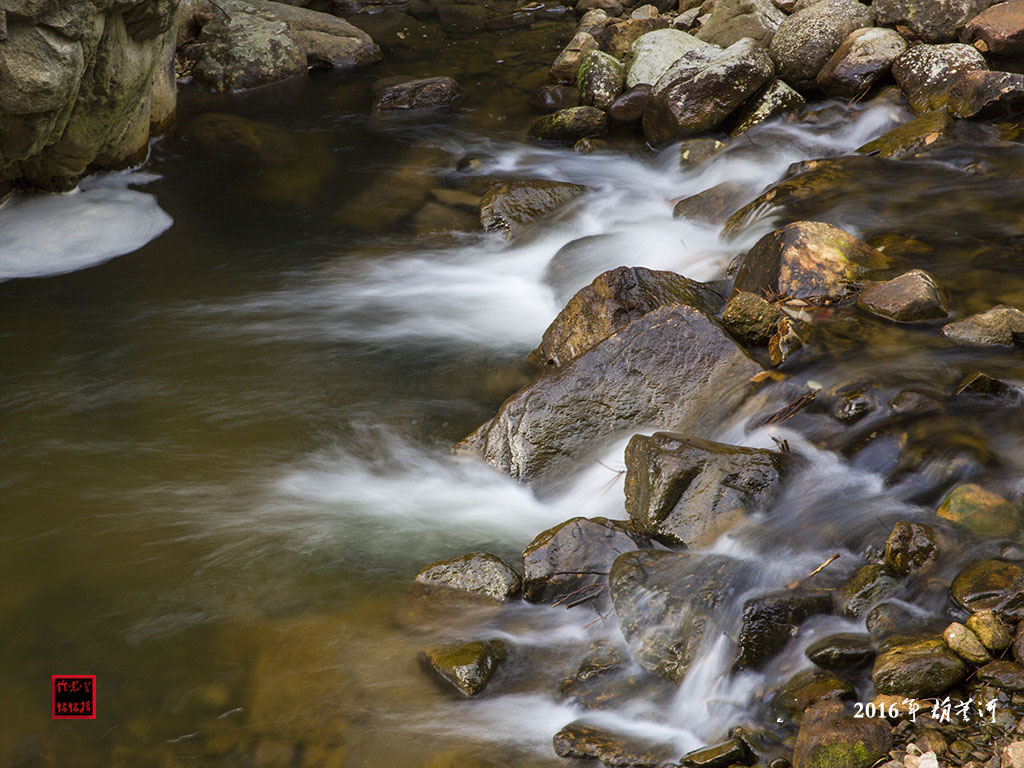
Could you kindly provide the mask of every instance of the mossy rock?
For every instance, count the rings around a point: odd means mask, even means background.
[[[885,694],[903,695],[915,698],[922,698],[940,695],[967,675],[967,668],[962,659],[952,651],[941,637],[925,637],[897,642],[877,657],[874,667],[872,677],[876,691]]]
[[[808,669],[798,673],[789,679],[778,692],[772,702],[773,710],[781,717],[791,722],[800,723],[805,710],[818,702],[830,700],[853,700],[856,696],[856,692],[852,685],[828,671]]]
[[[948,140],[950,128],[954,122],[953,118],[944,110],[926,113],[891,130],[861,147],[857,151],[862,154],[875,154],[885,158],[897,159],[912,156],[926,150],[932,149]]]
[[[504,643],[498,640],[474,641],[464,644],[448,645],[427,649],[420,655],[421,663],[465,696],[473,696],[483,691],[492,678],[500,663],[506,659],[508,651]]]
[[[923,568],[938,556],[937,538],[934,528],[929,525],[907,521],[901,521],[896,523],[886,543],[885,552],[885,565],[894,574],[905,575]]]
[[[1012,536],[1019,528],[1021,517],[1019,505],[1014,504],[1003,497],[976,484],[963,484],[950,491],[941,503],[935,514],[942,518],[963,525],[977,535],[991,537],[999,537]]]
[[[820,667],[827,669],[853,669],[859,667],[872,659],[875,653],[870,636],[856,633],[840,633],[825,637],[813,643],[807,647],[805,653],[810,660]]]
[[[899,584],[898,580],[886,571],[885,565],[869,564],[859,569],[841,591],[841,596],[844,610],[848,615],[856,617],[862,615],[878,602],[894,594]]]

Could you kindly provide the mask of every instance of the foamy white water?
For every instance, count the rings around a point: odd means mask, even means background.
[[[17,195],[0,208],[0,280],[62,274],[90,267],[137,250],[171,227],[173,220],[160,207],[154,195],[132,189],[160,178],[148,173],[128,172],[104,174],[85,179],[74,192],[62,195],[32,194]]]

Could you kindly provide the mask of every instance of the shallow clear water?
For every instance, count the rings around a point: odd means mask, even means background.
[[[817,121],[767,127],[697,170],[680,169],[677,152],[585,155],[525,145],[523,97],[544,73],[508,78],[510,90],[496,100],[482,62],[503,56],[512,73],[521,46],[512,33],[471,38],[479,53],[449,67],[471,83],[465,113],[443,125],[380,128],[365,117],[372,76],[424,73],[423,53],[397,54],[377,72],[344,81],[322,77],[225,99],[183,92],[179,134],[156,143],[144,174],[100,176],[72,197],[16,200],[1,211],[0,284],[0,434],[2,525],[0,529],[0,692],[0,763],[26,766],[307,765],[557,765],[550,737],[581,712],[557,699],[557,684],[596,638],[619,642],[614,622],[591,612],[518,604],[500,609],[428,613],[405,596],[412,575],[433,560],[483,548],[512,559],[541,530],[578,514],[622,518],[622,440],[608,445],[602,463],[583,469],[563,494],[543,500],[484,466],[452,457],[448,450],[527,380],[520,365],[568,294],[606,268],[627,264],[675,270],[696,279],[715,279],[777,219],[763,219],[729,242],[713,228],[672,219],[672,201],[728,180],[745,183],[752,198],[796,161],[848,153],[907,116],[892,104],[825,109]],[[884,539],[892,520],[929,514],[936,486],[893,482],[894,448],[883,439],[855,440],[812,409],[781,429],[749,431],[749,424],[811,381],[829,391],[870,381],[895,392],[907,381],[945,387],[976,366],[1021,381],[1020,360],[1007,353],[955,349],[937,338],[934,327],[909,331],[864,321],[875,342],[866,348],[837,321],[828,354],[739,414],[723,414],[715,438],[764,447],[783,437],[810,462],[773,514],[718,542],[713,549],[761,564],[751,590],[789,583],[840,550],[837,575],[852,572],[867,545]],[[927,161],[894,165],[852,180],[847,195],[822,202],[813,216],[867,237],[891,232],[920,239],[929,249],[904,261],[934,272],[958,314],[1024,298],[1017,260],[1024,223],[1019,217],[1021,149],[981,132],[973,142]],[[510,245],[497,235],[422,236],[402,211],[418,208],[428,193],[390,199],[376,184],[413,161],[432,186],[475,190],[490,177],[552,178],[590,185],[585,199],[528,240]],[[633,704],[602,715],[611,723],[691,748],[721,736],[728,725],[763,716],[759,701],[772,682],[806,664],[800,650],[822,632],[854,626],[835,618],[818,620],[766,673],[727,678],[728,648],[716,644],[667,707]],[[457,702],[418,669],[416,652],[438,638],[500,636],[513,647],[513,659],[480,701]],[[979,433],[998,461],[982,470],[1009,493],[1017,489],[1024,431],[1019,408],[954,404],[915,438],[945,456],[944,434]],[[97,674],[99,718],[86,723],[49,720],[49,674]],[[202,141],[196,116],[224,110],[269,123],[274,129],[256,154]],[[556,286],[544,282],[548,261],[563,245],[579,237],[603,234],[585,264]],[[539,34],[554,56],[566,24],[552,21]],[[127,255],[81,245],[115,241]],[[480,159],[473,171],[454,170],[463,156]],[[927,606],[927,590],[904,597]]]

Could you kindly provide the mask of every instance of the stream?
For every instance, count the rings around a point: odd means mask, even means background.
[[[678,148],[580,153],[525,143],[526,99],[574,25],[558,17],[525,31],[482,32],[424,49],[398,47],[374,71],[345,79],[323,75],[225,98],[181,89],[178,133],[155,142],[142,168],[89,178],[70,196],[17,197],[0,209],[0,499],[0,626],[4,627],[0,665],[0,764],[16,766],[493,766],[560,766],[551,737],[583,711],[558,697],[558,686],[594,641],[623,644],[613,615],[519,602],[493,609],[426,612],[407,596],[414,574],[432,561],[485,549],[513,562],[538,532],[576,515],[623,518],[623,440],[608,443],[601,462],[581,469],[557,495],[542,498],[483,464],[454,457],[449,450],[528,380],[520,364],[569,296],[600,272],[623,264],[675,271],[698,280],[723,279],[732,260],[781,220],[765,215],[729,241],[714,227],[672,218],[673,201],[727,181],[744,184],[753,198],[799,161],[847,154],[911,116],[886,99],[851,106],[825,101],[809,121],[768,124],[696,168],[681,165]],[[722,416],[710,439],[769,449],[782,439],[806,462],[770,515],[750,520],[710,548],[757,565],[740,595],[786,585],[840,552],[830,578],[848,577],[898,520],[927,519],[950,480],[983,475],[1007,495],[1024,491],[1024,410],[1011,405],[959,401],[908,435],[879,422],[853,436],[820,408],[777,427],[751,428],[809,382],[824,392],[867,391],[878,398],[927,381],[944,390],[974,369],[1024,383],[1019,354],[952,346],[932,327],[908,328],[870,319],[855,339],[840,326],[830,337],[828,354],[790,372],[792,387]],[[927,160],[885,164],[852,180],[842,196],[821,200],[812,215],[865,239],[894,232],[923,244],[909,265],[929,270],[947,292],[955,317],[1003,303],[1024,304],[1019,262],[1024,236],[1024,148],[979,131]],[[677,692],[636,698],[596,715],[599,721],[689,750],[722,738],[737,722],[772,723],[766,692],[808,663],[802,649],[827,633],[862,630],[863,622],[833,616],[813,618],[766,670],[730,675],[727,643],[712,643]],[[423,234],[373,189],[412,164],[444,188],[477,190],[490,178],[544,178],[585,184],[589,193],[530,237],[510,242],[497,233]],[[372,80],[396,74],[455,74],[467,89],[466,109],[443,123],[379,126],[367,117]],[[479,700],[458,701],[421,671],[416,654],[430,643],[467,636],[502,638],[512,649],[511,660]],[[52,674],[97,674],[97,720],[50,721],[47,682]],[[269,126],[255,153],[208,139],[195,123],[204,114],[226,112]],[[998,555],[1005,542],[970,541],[945,554],[940,574],[949,577],[973,557]],[[548,262],[567,242],[598,235],[586,256],[552,278]],[[914,612],[942,614],[947,593],[924,589],[899,595]],[[899,461],[909,440],[927,457],[909,469]]]

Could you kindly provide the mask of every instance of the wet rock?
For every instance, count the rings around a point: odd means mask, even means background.
[[[741,627],[737,642],[737,657],[735,663],[737,669],[752,667],[757,668],[783,650],[800,625],[811,616],[832,613],[833,607],[831,595],[826,592],[783,590],[747,600],[743,606]]]
[[[601,136],[608,132],[609,120],[605,112],[593,106],[578,106],[560,110],[554,113],[540,118],[534,122],[529,131],[530,137],[538,140],[573,143],[582,138]]]
[[[636,123],[641,119],[652,87],[648,84],[638,84],[627,90],[615,99],[608,109],[608,113],[613,123],[621,124]]]
[[[465,448],[479,453],[493,466],[523,481],[549,481],[579,466],[606,438],[645,424],[672,424],[686,430],[697,428],[712,411],[734,407],[744,396],[748,380],[761,370],[709,317],[690,307],[678,305],[657,308],[611,336],[557,372],[516,393],[502,405],[496,417],[476,431],[465,443]]]
[[[946,325],[941,329],[947,337],[956,342],[966,344],[990,344],[1008,346],[1014,346],[1024,341],[1024,312],[1014,307],[999,305],[986,311]]]
[[[620,553],[651,546],[647,538],[631,531],[627,523],[599,518],[576,517],[543,532],[537,536],[523,552],[523,598],[531,602],[543,603],[561,601],[573,602],[599,599],[604,591],[608,572],[612,563]]]
[[[818,702],[840,700],[852,700],[857,696],[853,686],[830,672],[810,669],[799,672],[787,681],[778,692],[772,702],[772,708],[780,717],[795,723],[800,723],[805,711]]]
[[[612,18],[602,9],[596,8],[587,11],[582,17],[576,29],[576,33],[585,32],[593,36],[596,40],[606,27],[612,22]]]
[[[869,636],[861,634],[847,633],[841,633],[822,638],[808,646],[805,653],[810,660],[818,666],[829,670],[858,668],[874,658],[875,652]]]
[[[975,664],[984,664],[991,661],[991,656],[977,636],[965,626],[957,622],[953,622],[944,631],[943,636],[948,646],[965,661]]]
[[[599,40],[601,49],[614,56],[628,65],[633,60],[632,47],[637,40],[654,31],[663,30],[669,27],[668,21],[663,16],[655,19],[631,19],[609,24],[601,34]],[[629,83],[629,75],[627,69],[627,87],[631,87]]]
[[[661,306],[686,305],[710,314],[720,305],[720,298],[703,284],[673,273],[639,268],[620,267],[601,274],[588,285],[577,292],[546,330],[541,345],[528,356],[527,363],[535,367],[551,370],[563,367],[607,337],[619,331],[649,312]]]
[[[1014,633],[1011,646],[1012,654],[1018,663],[1024,664],[1024,623],[1019,623]]]
[[[946,644],[942,638],[913,639],[898,643],[877,657],[872,676],[875,689],[878,693],[908,696],[918,698],[937,696],[964,678],[968,671],[963,662]]]
[[[545,114],[580,105],[579,92],[575,87],[560,84],[554,85],[544,85],[538,88],[528,99],[529,106],[534,110]]]
[[[439,677],[448,683],[465,696],[473,696],[483,691],[490,681],[501,662],[507,658],[507,647],[500,640],[490,640],[443,646],[427,649],[421,657],[421,661]]]
[[[222,13],[217,13],[204,25],[197,41],[186,49],[187,58],[195,61],[194,74],[198,81],[218,91],[238,90],[258,86],[304,74],[308,67],[329,67],[342,70],[353,70],[379,61],[382,56],[380,49],[365,32],[335,16],[266,0],[221,0]]]
[[[457,111],[463,98],[463,91],[457,82],[449,77],[433,77],[408,81],[385,87],[375,95],[372,113],[375,118],[389,118],[430,117],[439,113]]]
[[[629,49],[628,64],[625,84],[628,89],[641,83],[653,86],[672,64],[685,54],[695,50],[714,51],[716,48],[683,31],[672,29],[650,31],[635,39]]]
[[[991,651],[1001,651],[1010,646],[1012,639],[1006,627],[993,610],[982,610],[974,613],[967,619],[966,626],[977,636],[984,647]]]
[[[817,704],[804,714],[794,749],[793,768],[870,768],[883,758],[892,746],[892,728],[881,718],[855,718],[847,713],[840,702],[828,701]]]
[[[716,0],[709,19],[702,25],[697,37],[702,40],[725,48],[744,38],[750,38],[766,49],[779,26],[786,17],[770,0]]]
[[[917,615],[901,604],[892,602],[883,602],[873,608],[868,614],[865,620],[865,625],[872,637],[877,640],[883,640],[894,636],[915,634],[929,631],[934,628],[937,632],[941,627],[931,627],[932,622]]]
[[[696,166],[715,157],[729,145],[723,138],[711,137],[697,137],[685,140],[681,142],[679,153],[681,167],[686,168]]]
[[[615,768],[640,768],[644,766],[656,766],[672,761],[679,756],[673,744],[656,742],[635,735],[614,732],[578,719],[563,728],[555,736],[553,742],[555,753],[561,758],[598,759],[605,765]]]
[[[853,0],[823,0],[789,16],[779,26],[769,48],[769,52],[776,67],[776,75],[800,91],[814,90],[817,75],[850,34],[856,30],[873,25],[871,8]]]
[[[630,440],[625,452],[626,473],[625,482],[626,508],[636,530],[670,544],[692,547],[708,546],[723,533],[735,526],[751,511],[765,508],[777,491],[787,468],[787,459],[783,454],[773,451],[736,447],[670,432],[658,432],[651,436],[637,435]]]
[[[1013,397],[1019,390],[1003,381],[992,377],[984,373],[979,372],[968,375],[956,388],[954,396],[973,395],[987,397]]]
[[[1024,109],[1024,75],[1007,72],[995,72],[984,70],[976,70],[962,74],[952,82],[948,99],[949,110],[955,117],[962,118],[993,119],[1010,115]]]
[[[944,317],[949,313],[939,294],[937,286],[931,275],[921,270],[914,270],[884,282],[870,284],[864,287],[858,296],[857,303],[859,307],[879,316],[900,322],[913,322]]]
[[[962,43],[971,44],[983,53],[1002,55],[1024,52],[1024,0],[1010,0],[1006,2],[999,2],[984,10],[968,22],[961,33],[960,39]]]
[[[660,677],[650,675],[637,669],[624,649],[599,641],[593,645],[581,661],[576,671],[560,683],[559,693],[563,699],[570,699],[580,707],[596,710],[620,708],[624,701],[639,700],[667,706],[678,690],[672,683]]]
[[[961,571],[952,582],[950,589],[951,597],[956,604],[968,611],[993,610],[1003,618],[1016,620],[1023,613],[1024,599],[1024,568],[1016,564],[996,559],[991,559],[973,563]]]
[[[749,194],[748,188],[745,184],[734,182],[723,182],[702,192],[679,201],[674,208],[673,213],[674,218],[681,218],[704,224],[720,225],[737,209]]]
[[[722,323],[731,335],[746,346],[766,346],[774,333],[780,320],[786,316],[777,304],[769,302],[760,296],[753,293],[741,291],[735,293],[729,300],[722,315]]]
[[[586,187],[570,183],[541,180],[528,180],[492,184],[482,198],[480,205],[480,221],[484,230],[489,232],[500,231],[511,237],[521,234],[526,226],[586,192]]]
[[[848,615],[857,617],[862,615],[878,602],[892,595],[898,587],[899,581],[887,573],[884,566],[875,564],[868,564],[859,569],[848,583],[841,589],[841,598],[844,610]]]
[[[881,25],[890,26],[905,26],[923,41],[930,43],[939,43],[955,40],[968,21],[981,12],[990,4],[991,0],[875,0],[873,6],[877,22]]]
[[[764,295],[783,296],[819,301],[839,301],[855,291],[855,282],[866,270],[885,268],[889,262],[888,258],[857,238],[830,225],[818,222],[798,222],[776,230],[763,238],[742,258],[734,283],[734,294],[741,291]]]
[[[454,590],[482,596],[498,601],[504,601],[519,596],[521,589],[521,579],[518,573],[508,564],[496,556],[485,552],[477,552],[446,560],[438,561],[423,568],[414,579],[416,583],[425,587]]]
[[[616,58],[600,51],[588,51],[580,59],[577,83],[581,104],[607,110],[623,90],[625,75],[624,67]]]
[[[781,80],[775,79],[748,100],[733,116],[735,123],[730,135],[736,136],[747,131],[756,126],[782,116],[800,112],[806,104],[805,98]]]
[[[1010,661],[999,660],[990,662],[976,671],[975,677],[979,683],[992,686],[1014,694],[1024,692],[1024,666]]]
[[[901,521],[896,523],[886,543],[885,550],[885,565],[888,570],[897,575],[903,576],[921,570],[936,559],[939,553],[936,532],[931,525],[906,521]]]
[[[697,656],[705,637],[714,638],[721,629],[718,622],[722,609],[750,575],[750,565],[724,556],[646,550],[623,554],[613,564],[610,579],[611,595],[620,626],[634,659],[644,669],[677,682],[681,681]]]
[[[769,339],[768,346],[769,362],[772,367],[779,367],[807,344],[812,328],[810,324],[801,322],[787,316],[779,321],[775,331]]]
[[[851,424],[858,421],[872,411],[872,401],[865,395],[858,393],[850,393],[842,397],[835,405],[830,414],[834,418],[844,423]]]
[[[911,47],[893,61],[891,69],[893,77],[907,98],[913,110],[922,113],[943,108],[947,104],[950,87],[959,76],[967,72],[988,69],[983,56],[974,47],[961,44],[919,45]]]
[[[977,535],[989,537],[999,537],[1010,536],[1018,530],[1021,519],[1020,508],[1001,496],[974,484],[962,484],[951,490],[943,500],[936,512],[939,517],[963,525]]]
[[[479,230],[479,220],[477,215],[461,208],[434,202],[428,202],[417,212],[413,219],[413,225],[417,234],[425,236],[453,232],[467,232]]]
[[[946,140],[949,135],[949,131],[954,122],[950,114],[945,110],[936,110],[922,115],[891,130],[861,147],[857,151],[864,154],[877,154],[882,157],[897,159],[915,155]]]
[[[589,154],[598,151],[611,149],[611,145],[608,141],[595,138],[584,138],[578,140],[573,146],[573,151],[580,154]]]
[[[645,136],[651,145],[659,145],[676,138],[682,138],[714,129],[772,78],[774,70],[771,60],[763,49],[751,40],[745,39],[716,54],[702,50],[691,51],[675,62],[659,79],[652,90],[642,121]]]
[[[734,738],[718,744],[693,750],[682,757],[680,763],[691,768],[725,768],[732,765],[744,765],[749,761],[748,751],[744,743],[739,739]]]
[[[550,76],[557,82],[574,84],[577,78],[580,60],[585,52],[599,49],[597,41],[593,36],[585,32],[578,32],[556,58],[550,69]]]
[[[848,36],[815,77],[819,88],[828,95],[849,98],[855,98],[867,92],[883,76],[888,73],[894,60],[907,48],[907,43],[895,30],[869,27],[856,30]]]

